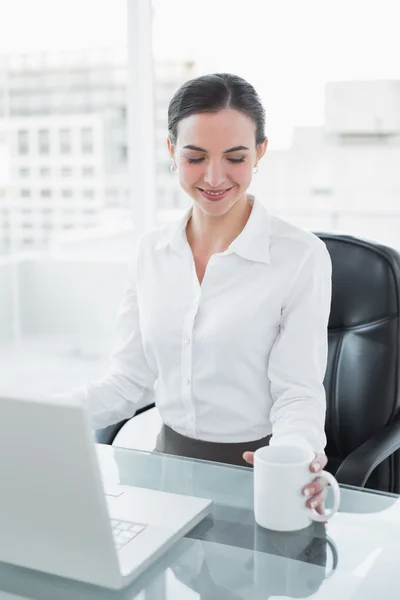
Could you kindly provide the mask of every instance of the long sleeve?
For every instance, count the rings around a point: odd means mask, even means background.
[[[273,401],[270,417],[272,425],[272,445],[280,444],[297,445],[316,452],[322,452],[326,444],[326,439],[324,431],[326,406],[326,398],[323,382],[326,368],[328,343],[327,332],[331,301],[331,276],[332,270],[330,257],[325,245],[318,242],[307,254],[301,264],[282,312],[280,332],[271,351],[268,371]]]
[[[121,420],[132,416],[138,408],[153,401],[154,386],[156,377],[149,369],[143,349],[139,319],[136,289],[136,269],[132,268],[125,296],[120,308],[117,320],[115,338],[115,348],[110,357],[108,372],[101,380],[92,382],[73,391],[62,394],[63,397],[74,399],[84,404],[88,409],[94,429],[105,427]]]

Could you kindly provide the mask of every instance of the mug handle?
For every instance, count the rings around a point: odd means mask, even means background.
[[[321,471],[317,476],[325,479],[331,487],[333,494],[333,507],[325,514],[321,515],[317,513],[315,509],[311,509],[311,513],[310,518],[314,521],[321,522],[325,522],[332,518],[339,508],[340,503],[341,493],[340,488],[338,483],[333,475],[326,471]]]
[[[339,561],[337,548],[333,540],[328,537],[326,537],[326,545],[330,547],[332,555],[332,566],[329,572],[325,575],[325,580],[331,577],[336,570],[337,570],[338,564]]]

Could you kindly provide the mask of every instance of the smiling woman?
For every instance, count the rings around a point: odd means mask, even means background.
[[[217,189],[209,188],[205,182],[204,187],[199,187],[197,188],[207,200],[221,200],[226,197],[227,193],[235,187],[233,185]],[[249,148],[245,146],[236,146],[222,151],[222,158],[226,158],[229,163],[233,165],[237,165],[245,162],[246,154],[238,157],[228,156],[234,153],[249,151]],[[207,156],[201,156],[197,158],[189,155],[186,158],[187,163],[192,164],[197,164],[204,163],[207,158],[209,159],[209,151],[194,145],[190,144],[183,146],[183,150],[191,150],[197,153],[205,154]],[[234,111],[228,111],[227,119],[235,120],[236,114]],[[219,114],[218,121],[221,122],[221,119],[224,115]],[[201,123],[199,128],[202,128]]]
[[[119,343],[112,357],[110,371],[104,379],[86,388],[85,398],[96,428],[103,427],[131,415],[137,405],[155,400],[164,425],[156,446],[156,451],[237,464],[253,463],[253,451],[270,443],[294,446],[313,451],[318,457],[319,468],[325,464],[324,447],[325,392],[323,385],[327,354],[327,333],[331,288],[331,263],[326,247],[316,236],[270,215],[262,203],[248,193],[254,170],[266,151],[267,141],[264,131],[265,113],[257,94],[249,83],[237,76],[223,73],[203,76],[188,81],[173,96],[168,110],[169,124],[168,146],[173,169],[192,204],[180,220],[146,232],[139,240],[131,279],[118,324]],[[323,492],[319,483],[306,488],[308,499],[322,510]]]
[[[213,210],[215,214],[220,215],[231,209],[237,201],[245,201],[244,194],[247,190],[251,181],[253,169],[266,151],[267,139],[257,146],[255,134],[256,125],[246,114],[232,108],[226,108],[214,114],[195,114],[186,117],[179,123],[179,136],[175,145],[169,140],[169,148],[173,163],[177,168],[180,184],[201,210],[206,211]],[[218,199],[218,209],[214,204]],[[213,206],[209,205],[210,200]]]
[[[188,225],[188,239],[199,265],[200,276],[212,253],[225,250],[230,241],[239,234],[249,216],[249,206],[246,193],[251,182],[253,171],[264,154],[268,143],[265,134],[265,112],[256,92],[250,83],[237,76],[229,74],[210,74],[189,81],[176,92],[169,105],[168,118],[169,133],[168,146],[174,171],[177,171],[181,187],[193,200],[193,216]],[[207,232],[193,234],[197,223],[207,217],[222,217],[230,213],[231,226],[225,229],[226,237],[210,239],[210,229],[216,224],[210,221]]]

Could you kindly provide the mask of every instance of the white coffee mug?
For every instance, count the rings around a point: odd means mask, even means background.
[[[336,479],[329,473],[325,471],[316,472],[314,478],[322,477],[330,484],[333,494],[333,506],[331,510],[322,516],[313,509],[309,509],[306,505],[307,498],[303,494],[303,488],[311,482],[313,476],[309,468],[316,455],[301,448],[286,446],[268,446],[256,450],[254,457],[254,513],[257,524],[265,528],[276,531],[296,531],[308,527],[312,521],[326,522],[338,511],[340,503],[340,489]]]

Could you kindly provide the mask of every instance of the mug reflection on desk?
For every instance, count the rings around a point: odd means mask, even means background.
[[[327,578],[336,570],[338,563],[338,554],[335,544],[326,534],[326,527],[322,524],[313,524],[306,529],[293,532],[279,532],[265,529],[255,524],[254,533],[254,562],[253,567],[255,588],[263,589],[266,598],[279,595],[295,598],[307,598],[316,592]],[[332,564],[327,572],[327,565]],[[329,560],[327,554],[331,554]]]

